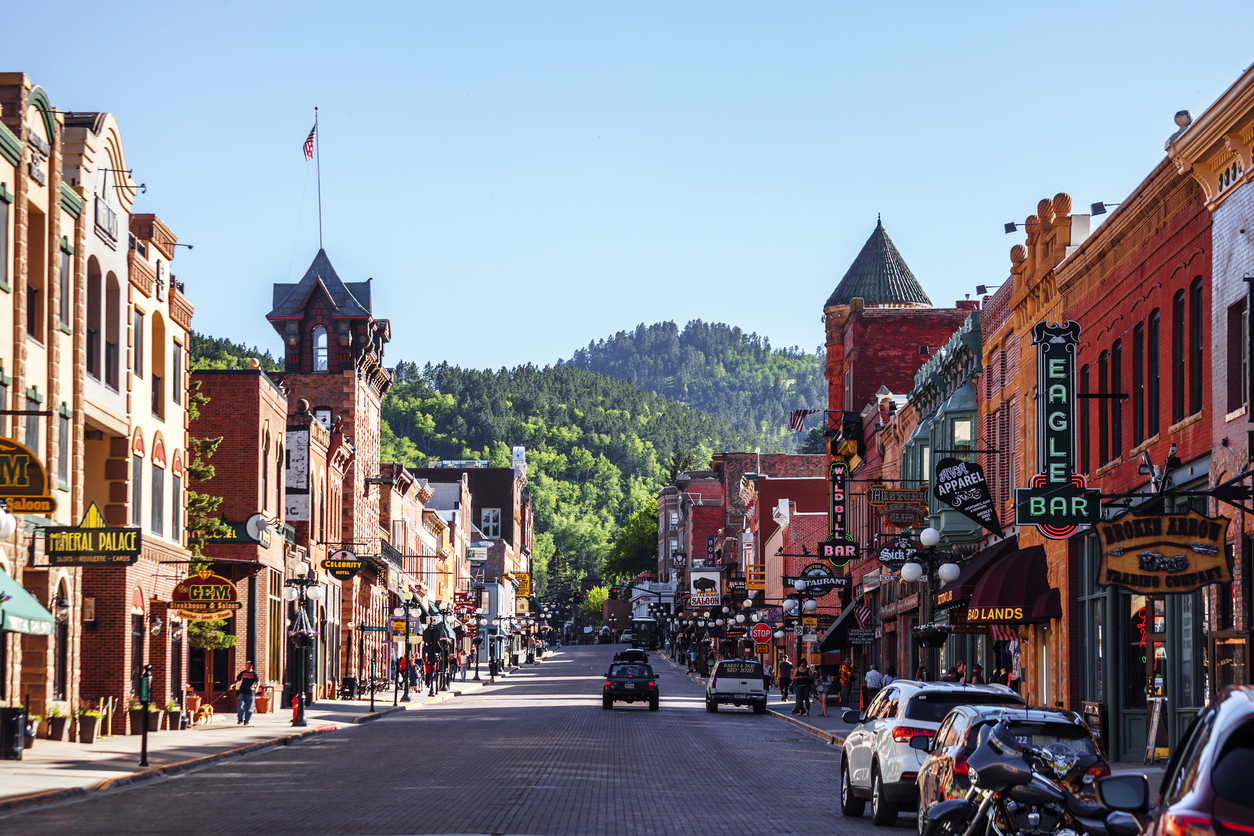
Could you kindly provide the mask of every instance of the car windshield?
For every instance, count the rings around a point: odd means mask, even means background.
[[[1001,694],[973,691],[946,691],[942,692],[920,692],[910,699],[906,708],[905,719],[940,723],[953,707],[959,705],[996,705],[1023,706],[1023,700],[1015,694]]]
[[[652,673],[648,666],[642,665],[617,665],[611,669],[611,677],[650,677]]]
[[[719,663],[715,675],[725,676],[763,677],[763,670],[761,664],[755,661],[741,660],[724,660]]]

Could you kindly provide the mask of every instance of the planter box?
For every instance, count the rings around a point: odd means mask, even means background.
[[[142,725],[145,713],[143,709],[129,709],[130,735],[142,735]],[[147,720],[149,732],[155,732],[160,730],[161,726],[161,718],[164,712],[158,711],[147,712],[148,716]]]
[[[181,711],[177,712],[170,712],[164,712],[166,719],[166,728],[169,730],[179,730],[183,728]]]
[[[99,728],[100,718],[89,716],[80,716],[78,719],[78,732],[79,742],[85,744],[93,744],[96,740]]]
[[[63,742],[67,740],[67,736],[70,717],[63,716],[61,717],[50,717],[46,719],[47,729],[47,739]]]
[[[264,695],[259,695],[255,697],[255,703],[254,708],[256,713],[265,714],[270,713],[272,709],[272,697],[268,694]]]
[[[202,697],[195,695],[188,695],[184,697],[184,705],[185,711],[192,715],[201,707]]]
[[[148,711],[148,729],[150,733],[160,731],[162,726],[162,719],[164,712],[160,711]]]

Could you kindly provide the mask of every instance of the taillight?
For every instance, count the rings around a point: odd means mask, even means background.
[[[1108,765],[1102,763],[1089,768],[1085,773],[1081,780],[1084,785],[1089,785],[1094,784],[1097,779],[1112,774]]]
[[[715,677],[710,680],[711,681],[710,685],[711,689],[716,690],[717,688],[717,678]]]
[[[656,684],[652,681],[651,680],[648,684],[648,687],[652,688]]]
[[[610,688],[612,685],[611,681],[607,680],[605,683],[605,688]]]
[[[924,736],[930,738],[934,737],[935,731],[921,728],[911,727],[897,727],[892,730],[892,735],[895,742],[900,743],[908,743],[910,739],[916,736]]]
[[[1163,833],[1167,836],[1214,836],[1214,830],[1208,817],[1190,813],[1168,813],[1163,819]]]
[[[955,775],[967,776],[969,768],[967,762],[967,757],[966,753],[961,753],[954,759],[953,771]]]

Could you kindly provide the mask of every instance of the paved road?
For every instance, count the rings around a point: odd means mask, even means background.
[[[708,836],[913,832],[914,816],[903,816],[892,832],[872,827],[867,819],[851,822],[840,817],[836,792],[839,751],[782,720],[741,710],[704,711],[701,686],[659,661],[662,708],[655,714],[642,705],[620,706],[610,713],[600,708],[601,679],[615,646],[571,648],[471,695],[185,774],[0,818],[0,834],[89,836],[93,834],[171,834],[383,836],[389,834],[678,834]]]

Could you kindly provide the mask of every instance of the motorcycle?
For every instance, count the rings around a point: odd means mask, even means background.
[[[980,728],[977,747],[967,759],[970,787],[963,797],[946,800],[928,809],[919,825],[920,836],[1138,836],[1140,828],[1134,817],[1124,812],[1107,812],[1101,805],[1079,799],[1059,783],[1075,766],[1076,756],[1070,749],[1056,744],[1040,747],[1019,742],[1012,736],[1005,720]]]

